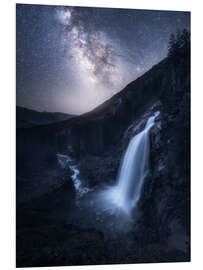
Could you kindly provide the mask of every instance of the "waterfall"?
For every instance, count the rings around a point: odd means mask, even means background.
[[[136,205],[140,198],[144,181],[149,172],[150,136],[150,128],[154,125],[155,119],[159,114],[159,110],[148,119],[143,130],[131,139],[122,159],[116,183],[114,186],[106,186],[94,191],[83,185],[82,181],[78,178],[79,174],[78,164],[68,156],[57,153],[57,158],[59,163],[62,168],[66,168],[67,165],[72,172],[71,176],[77,195],[77,202],[81,201],[80,207],[90,210],[96,213],[96,218],[102,225],[105,221],[106,226],[116,228],[121,228],[122,231],[125,230],[126,222],[130,222],[132,210],[136,207]],[[122,215],[122,219],[120,218],[120,214],[124,214],[127,219]],[[113,215],[116,219],[111,219]],[[83,197],[86,193],[87,195]]]
[[[117,180],[117,185],[109,189],[106,194],[107,198],[115,205],[126,213],[129,214],[136,205],[140,197],[144,180],[148,173],[149,169],[149,162],[150,142],[149,138],[150,130],[154,123],[155,118],[160,114],[157,111],[153,116],[149,117],[149,118],[145,126],[144,130],[139,133],[132,138],[128,146],[123,158],[120,168]]]

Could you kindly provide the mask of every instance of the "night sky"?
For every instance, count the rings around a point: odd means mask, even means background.
[[[190,14],[186,12],[118,9],[50,6],[17,4],[16,13],[16,58],[17,105],[41,111],[54,111],[75,114],[80,114],[92,109],[122,89],[125,85],[134,80],[167,55],[167,50],[170,34],[182,29],[190,27]]]

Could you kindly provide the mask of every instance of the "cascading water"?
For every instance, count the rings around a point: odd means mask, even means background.
[[[68,166],[72,172],[71,178],[72,178],[73,183],[76,193],[77,197],[81,197],[85,194],[89,192],[91,189],[87,188],[89,187],[84,187],[81,181],[78,177],[79,173],[80,173],[78,168],[76,164],[74,166],[74,162],[69,156],[62,154],[58,153],[57,156],[57,158],[58,162],[63,169],[65,169],[67,165]]]
[[[149,157],[150,143],[149,138],[150,130],[154,123],[155,118],[160,114],[157,111],[154,115],[149,118],[145,126],[144,130],[132,138],[125,153],[124,157],[121,164],[117,181],[117,185],[105,191],[105,197],[120,209],[124,211],[126,214],[130,214],[132,209],[135,207],[140,197],[143,184],[144,180],[148,173],[149,167],[148,163],[149,161]]]

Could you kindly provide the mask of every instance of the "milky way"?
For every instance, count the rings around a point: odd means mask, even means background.
[[[117,67],[116,58],[116,53],[112,45],[106,36],[105,33],[97,31],[91,32],[92,33],[87,32],[82,22],[74,24],[74,12],[67,8],[61,8],[57,10],[57,15],[59,20],[63,25],[67,26],[67,37],[64,37],[63,42],[64,42],[64,46],[69,45],[70,56],[74,59],[74,64],[76,69],[78,68],[81,73],[85,76],[84,80],[86,80],[90,83],[98,85],[105,84],[113,88],[113,87],[119,83],[119,67]]]
[[[177,30],[190,27],[190,17],[188,12],[173,12],[119,9],[73,7],[28,5],[17,4],[17,25],[16,39],[17,75],[17,104],[26,107],[42,111],[58,111],[76,114],[81,114],[94,108],[120,90],[127,84],[138,77],[166,56],[169,36]]]

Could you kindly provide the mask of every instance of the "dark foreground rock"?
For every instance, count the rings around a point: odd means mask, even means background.
[[[165,262],[173,262],[186,261],[188,260],[183,252],[179,250],[158,244],[148,244],[143,246],[137,245],[129,248],[127,244],[123,247],[123,243],[113,242],[105,240],[102,233],[94,229],[84,229],[68,224],[62,223],[60,224],[34,228],[31,230],[22,230],[17,232],[17,267],[36,267],[45,266],[88,265],[111,264],[142,263]]]

